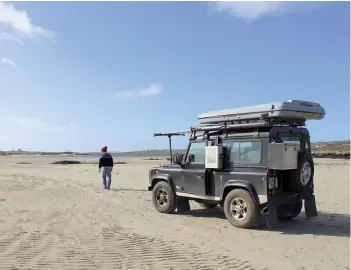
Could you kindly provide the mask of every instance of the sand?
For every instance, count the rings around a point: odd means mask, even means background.
[[[43,157],[0,157],[0,269],[238,269],[253,270],[270,269],[274,270],[305,269],[350,269],[350,164],[348,160],[340,160],[316,159],[316,197],[319,216],[306,221],[303,213],[295,220],[282,223],[280,229],[270,230],[262,226],[251,230],[236,229],[227,222],[221,209],[204,210],[195,203],[191,203],[191,211],[187,213],[167,215],[156,212],[151,204],[151,192],[147,191],[148,169],[161,161],[129,160],[128,164],[116,165],[113,174],[112,190],[103,190],[96,165],[48,165],[48,160]],[[34,164],[15,164],[18,162],[28,162]]]

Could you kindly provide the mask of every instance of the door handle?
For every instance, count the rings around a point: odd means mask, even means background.
[[[199,179],[203,179],[205,177],[202,175],[197,175],[198,180]]]

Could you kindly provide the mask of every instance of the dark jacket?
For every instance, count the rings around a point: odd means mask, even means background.
[[[99,160],[99,168],[106,167],[113,167],[113,160],[112,156],[108,153],[103,153]]]

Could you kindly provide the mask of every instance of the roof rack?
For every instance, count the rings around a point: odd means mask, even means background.
[[[181,131],[179,132],[160,133],[154,133],[153,135],[154,137],[159,136],[165,136],[169,137],[174,136],[183,136],[188,133],[190,133],[190,131]]]
[[[235,121],[225,122],[215,124],[204,124],[190,128],[192,132],[201,131],[213,131],[241,129],[247,129],[267,127],[280,126],[293,126],[291,127],[305,126],[307,122],[303,119],[262,119],[258,120]]]
[[[182,132],[177,132],[161,133],[154,133],[153,135],[154,137],[161,136],[167,136],[169,140],[169,146],[170,156],[170,160],[171,164],[173,162],[172,151],[172,142],[171,137],[174,136],[185,136],[185,134],[192,132],[190,131],[180,131]]]

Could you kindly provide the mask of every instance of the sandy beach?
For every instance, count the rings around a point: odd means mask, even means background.
[[[0,158],[0,268],[5,269],[243,269],[247,270],[334,269],[350,269],[350,160],[315,159],[316,166],[315,185],[317,205],[319,216],[310,220],[305,220],[304,213],[294,220],[282,223],[280,229],[270,230],[263,226],[252,230],[236,229],[227,222],[221,209],[205,210],[195,203],[191,202],[191,211],[187,213],[168,215],[157,213],[151,202],[151,192],[147,191],[148,177],[148,170],[162,161],[127,160],[128,164],[116,165],[113,171],[112,190],[104,191],[96,165],[49,165],[48,157],[13,156]],[[16,164],[19,162],[27,162],[33,164]]]

